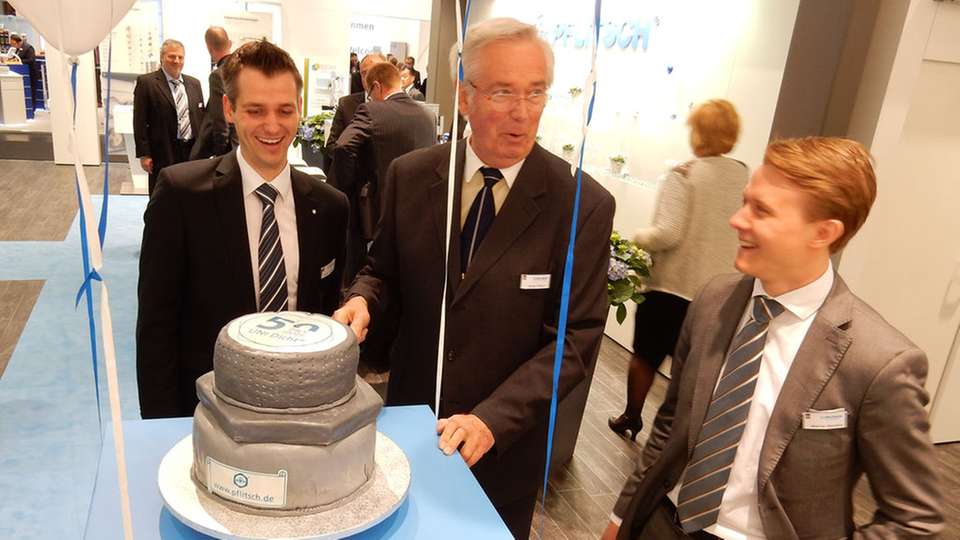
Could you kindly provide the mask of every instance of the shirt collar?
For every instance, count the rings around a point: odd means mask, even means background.
[[[834,284],[834,272],[832,261],[828,261],[828,267],[824,273],[811,283],[773,298],[785,308],[798,318],[804,320],[816,313],[825,301]],[[753,296],[763,295],[768,296],[759,279],[754,280]]]
[[[464,175],[465,183],[469,183],[480,168],[488,166],[476,155],[471,145],[472,136],[464,144],[465,148],[465,154]],[[499,169],[506,183],[508,189],[512,188],[512,185],[516,179],[525,160],[525,158],[510,167]]]
[[[169,75],[165,70],[166,69],[160,68],[163,73],[169,85],[170,82],[175,80],[181,83],[183,82],[182,73],[181,74],[178,78],[174,78]]]
[[[405,93],[403,89],[402,88],[392,92],[383,98],[383,101],[385,101],[394,95],[401,94]]]
[[[267,182],[245,159],[242,154],[242,149],[238,147],[236,154],[242,177],[243,193],[245,197],[251,194],[262,184]],[[291,175],[289,163],[287,163],[282,171],[272,180],[268,182],[279,192],[279,196],[287,200],[291,197],[292,192],[291,181]]]

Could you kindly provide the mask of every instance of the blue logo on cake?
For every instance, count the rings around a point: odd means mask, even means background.
[[[245,488],[248,484],[248,479],[245,475],[241,473],[236,473],[233,478],[233,483],[239,488]]]
[[[275,313],[268,312],[248,315],[231,322],[227,332],[239,342],[271,350],[306,351],[318,351],[330,349],[347,339],[347,329],[339,323],[328,317],[302,312],[283,312]]]

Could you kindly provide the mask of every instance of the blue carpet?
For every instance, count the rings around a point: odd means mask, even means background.
[[[83,277],[78,228],[76,220],[64,242],[0,242],[0,280],[46,280],[6,370],[0,378],[0,539],[67,539],[82,538],[95,478],[101,442],[85,300],[76,308],[73,303]],[[109,287],[123,419],[139,419],[135,366],[135,339],[137,269],[146,197],[112,197],[110,203],[103,275]],[[109,430],[109,411],[102,348],[98,351],[101,407],[104,427]],[[94,303],[99,333],[99,303]],[[98,208],[102,198],[94,196],[94,206]],[[89,538],[96,538],[96,531],[90,531]]]

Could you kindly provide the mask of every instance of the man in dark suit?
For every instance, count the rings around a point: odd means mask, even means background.
[[[24,37],[16,34],[12,34],[10,40],[13,51],[19,57],[22,64],[27,66],[30,78],[31,91],[34,107],[36,107],[39,101],[37,98],[42,95],[42,83],[40,75],[40,69],[36,62],[36,55],[35,48],[30,44],[25,41]]]
[[[160,171],[165,167],[188,160],[193,142],[199,131],[203,114],[202,87],[197,79],[182,73],[184,58],[184,47],[179,41],[168,39],[161,46],[161,69],[138,77],[134,91],[134,104],[133,117],[136,154],[144,170],[148,172],[149,192],[152,196]]]
[[[261,311],[297,310],[330,314],[340,301],[340,277],[348,215],[347,199],[341,192],[289,167],[285,156],[299,126],[302,80],[296,65],[285,51],[265,41],[245,43],[221,66],[225,85],[224,109],[227,120],[236,124],[240,148],[224,156],[165,167],[145,213],[144,235],[141,249],[137,335],[137,374],[142,418],[190,416],[196,404],[195,379],[211,369],[215,339],[223,325],[239,315]]]
[[[440,145],[418,150],[396,159],[387,171],[381,221],[366,264],[348,293],[349,300],[334,314],[363,338],[371,315],[376,319],[384,302],[396,303],[400,312],[400,328],[392,349],[387,398],[389,404],[434,404],[441,301],[447,305],[437,443],[446,454],[460,453],[514,535],[527,538],[544,463],[563,271],[577,185],[566,162],[534,143],[552,76],[552,51],[532,26],[510,19],[492,19],[468,30],[463,50],[464,80],[458,99],[474,130],[470,139],[459,142],[452,185],[454,202],[450,244],[446,245],[450,145]],[[583,177],[567,328],[558,390],[561,399],[584,378],[597,356],[608,309],[605,283],[615,199],[588,175]],[[449,248],[449,264],[445,267],[445,248]]]
[[[224,155],[237,146],[236,132],[232,125],[226,122],[223,112],[223,80],[219,69],[223,64],[230,53],[232,44],[224,28],[213,26],[208,29],[205,34],[205,42],[211,58],[211,63],[215,66],[208,77],[209,93],[206,109],[196,141],[191,150],[189,160],[203,159],[215,156]]]
[[[415,59],[411,56],[407,56],[404,60],[403,65],[409,67],[413,79],[412,83],[414,87],[423,92],[421,85],[421,75],[419,71],[415,69]],[[404,66],[400,66],[401,68]]]
[[[734,266],[746,275],[719,276],[707,285],[691,303],[674,353],[670,386],[639,465],[624,487],[603,538],[671,540],[677,538],[862,539],[935,537],[943,527],[942,502],[925,406],[930,398],[923,387],[928,365],[924,353],[851,292],[832,267],[830,256],[845,245],[865,221],[877,191],[869,153],[857,142],[832,138],[807,138],[775,142],[768,147],[762,164],[745,189],[743,207],[729,220],[741,240]],[[854,524],[852,492],[865,471],[878,507],[869,523]]]
[[[359,65],[360,79],[363,86],[363,91],[356,92],[340,98],[332,121],[330,131],[327,135],[324,151],[325,158],[324,169],[328,176],[328,182],[333,171],[332,162],[334,158],[334,147],[340,135],[352,119],[357,108],[360,104],[369,100],[364,79],[369,69],[379,63],[387,62],[386,57],[378,52],[373,52],[364,56]]]
[[[410,96],[414,100],[424,102],[425,98],[422,92],[418,88],[414,82],[413,70],[408,66],[402,66],[400,69],[400,82],[403,92]]]

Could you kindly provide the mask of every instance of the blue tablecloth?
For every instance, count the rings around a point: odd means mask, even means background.
[[[459,455],[445,456],[438,450],[434,417],[427,406],[385,408],[378,419],[378,429],[399,445],[405,452],[410,462],[412,479],[408,498],[395,513],[376,526],[354,537],[358,539],[390,538],[405,539],[409,538],[508,539],[513,538]],[[134,536],[137,540],[152,539],[175,540],[208,538],[181,523],[164,507],[157,484],[157,471],[161,460],[168,450],[191,431],[192,418],[123,422]],[[89,520],[87,537],[106,540],[123,538],[117,480],[112,441],[104,441],[102,458]]]

